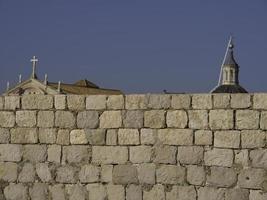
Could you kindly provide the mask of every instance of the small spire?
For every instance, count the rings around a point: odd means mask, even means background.
[[[48,81],[48,76],[49,75],[45,74],[44,84],[47,85]]]
[[[7,92],[10,88],[10,82],[8,80],[6,90]]]
[[[37,79],[37,76],[35,70],[36,72],[36,68],[38,60],[36,56],[32,56],[34,57],[30,60],[32,63],[32,73],[31,78],[33,79]]]
[[[19,78],[19,83],[23,82],[22,81],[22,75],[20,73]]]
[[[61,81],[58,81],[58,85],[57,92],[60,93],[61,91]]]
[[[223,65],[236,65],[237,67],[237,64],[234,58],[234,54],[233,51],[234,47],[233,38],[231,35],[228,43],[228,46],[226,51],[226,55],[224,60]]]

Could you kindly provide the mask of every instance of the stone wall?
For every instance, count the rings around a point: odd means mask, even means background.
[[[15,96],[0,97],[0,200],[44,200],[48,199],[55,200],[67,199],[74,200],[195,200],[267,200],[267,155],[266,140],[267,118],[267,94],[237,94],[233,95],[223,94],[212,95],[206,94],[196,94],[192,95],[137,95],[115,96],[25,96],[21,97]]]

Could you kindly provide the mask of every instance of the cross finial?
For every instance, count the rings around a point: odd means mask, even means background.
[[[32,63],[32,73],[31,78],[36,79],[34,78],[38,78],[37,77],[35,72],[38,60],[36,56],[32,56],[34,57],[30,60]]]

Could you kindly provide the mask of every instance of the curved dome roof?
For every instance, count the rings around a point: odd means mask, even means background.
[[[219,86],[212,91],[212,93],[248,93],[242,86],[238,85],[221,85]]]

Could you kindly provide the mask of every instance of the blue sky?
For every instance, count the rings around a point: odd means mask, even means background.
[[[222,1],[206,0],[113,0],[23,0],[0,0],[0,91],[4,90],[7,80],[13,85],[18,81],[18,75],[22,74],[23,79],[29,78],[31,71],[30,58],[35,54],[39,59],[37,70],[40,80],[47,73],[50,81],[56,82],[60,81],[72,83],[77,80],[86,78],[102,87],[121,89],[126,93],[156,93],[161,92],[165,89],[171,92],[209,92],[217,83],[220,68],[230,34],[234,34],[235,52],[235,57],[240,66],[240,84],[250,92],[267,92],[267,0],[226,0]]]

